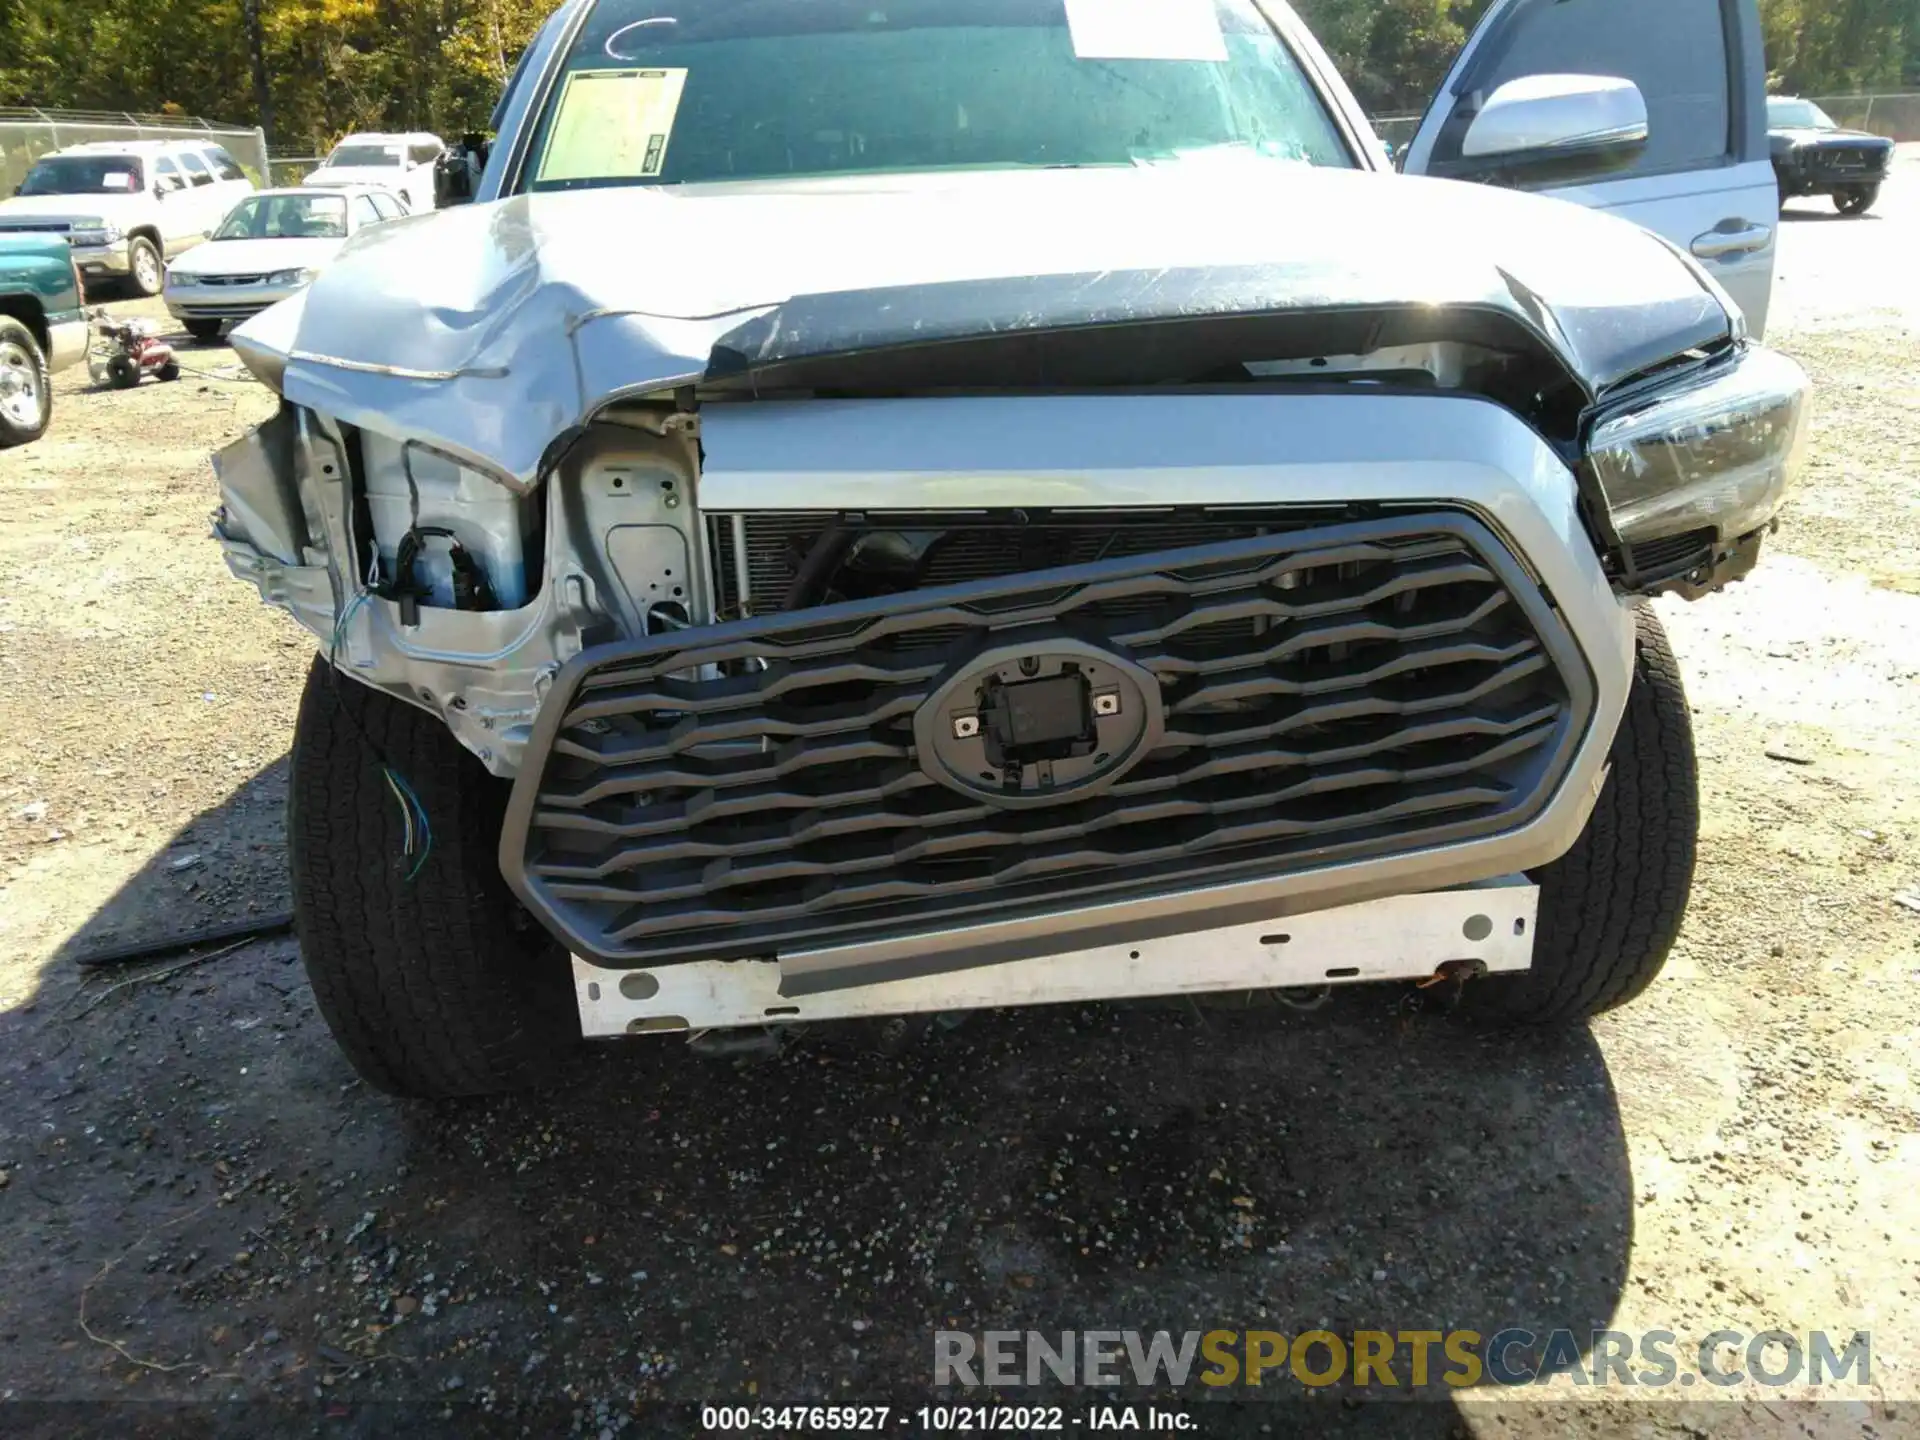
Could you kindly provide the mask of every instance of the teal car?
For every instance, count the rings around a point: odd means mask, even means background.
[[[63,234],[0,234],[0,449],[39,439],[50,422],[52,407],[51,375],[85,360],[89,346],[89,324],[69,243]]]

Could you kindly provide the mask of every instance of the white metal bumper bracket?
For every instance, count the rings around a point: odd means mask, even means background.
[[[988,1008],[1426,979],[1451,962],[1477,962],[1489,973],[1524,971],[1530,967],[1538,902],[1538,888],[1517,877],[1467,889],[1395,897],[1266,922],[799,996],[782,996],[779,961],[696,962],[641,970],[605,970],[576,957],[573,966],[583,1033],[590,1038],[657,1032],[697,1031]]]

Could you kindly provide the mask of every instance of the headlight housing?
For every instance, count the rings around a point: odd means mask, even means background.
[[[316,273],[310,268],[300,268],[273,272],[266,277],[266,283],[273,286],[303,286],[311,283]]]
[[[1627,401],[1599,417],[1591,431],[1585,463],[1605,500],[1614,534],[1629,546],[1709,528],[1723,541],[1741,538],[1763,528],[1775,515],[1800,467],[1806,441],[1810,383],[1799,365],[1777,352],[1751,345],[1679,383]]]
[[[75,221],[69,232],[70,244],[77,247],[96,247],[117,244],[125,235],[118,225],[105,220],[96,218]]]

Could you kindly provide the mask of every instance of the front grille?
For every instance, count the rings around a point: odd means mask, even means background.
[[[1883,151],[1871,148],[1836,148],[1815,151],[1815,165],[1831,172],[1854,173],[1878,170],[1882,165]]]
[[[248,274],[246,275],[201,275],[192,282],[200,285],[224,287],[246,287],[262,285],[268,280],[266,274]]]
[[[1024,573],[722,624],[586,651],[562,673],[540,715],[508,813],[502,865],[524,900],[577,952],[617,966],[752,955],[913,934],[938,925],[1039,914],[1115,894],[1172,893],[1496,834],[1525,824],[1550,797],[1591,712],[1592,682],[1563,625],[1505,548],[1467,516],[1429,514],[1314,528]],[[1009,810],[936,779],[915,748],[915,713],[983,650],[1085,643],[1139,666],[1157,687],[1165,724],[1134,768],[1089,798]]]

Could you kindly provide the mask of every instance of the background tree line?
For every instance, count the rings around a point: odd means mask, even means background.
[[[350,128],[429,129],[450,135],[483,126],[513,61],[556,0],[0,0],[0,104],[184,113],[261,125],[277,149],[321,149]],[[1780,89],[1811,94],[1894,88],[1920,80],[1920,0],[1762,0],[1771,69]],[[1488,0],[1295,0],[1374,113],[1419,111]]]

